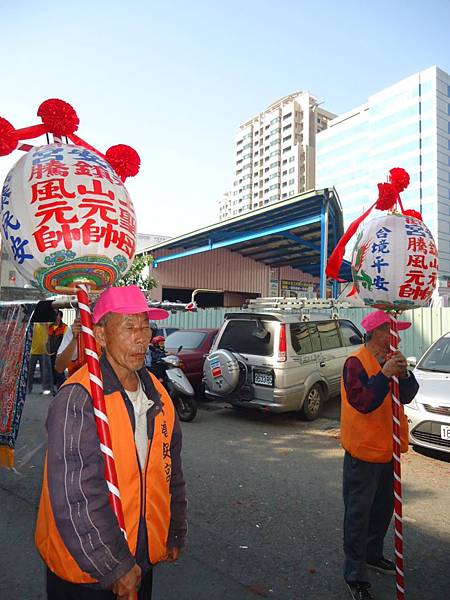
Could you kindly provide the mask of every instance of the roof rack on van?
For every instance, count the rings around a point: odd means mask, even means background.
[[[306,321],[310,320],[310,311],[320,311],[329,310],[331,314],[331,318],[335,319],[339,318],[339,309],[353,306],[347,302],[338,301],[334,299],[316,299],[283,297],[260,297],[262,298],[250,299],[243,304],[242,308],[247,310],[263,312],[279,312],[284,311],[297,314],[300,313],[302,320]]]

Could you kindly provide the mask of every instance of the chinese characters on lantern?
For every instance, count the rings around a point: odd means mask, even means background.
[[[381,227],[376,233],[377,241],[372,243],[371,251],[373,258],[372,268],[376,270],[376,275],[373,279],[373,285],[377,290],[389,291],[389,281],[383,276],[386,272],[386,266],[388,269],[390,265],[389,260],[390,249],[389,248],[390,244],[389,237],[391,230],[386,227]]]
[[[437,254],[437,250],[434,242],[430,237],[429,231],[424,224],[414,219],[407,219],[405,225],[406,234],[408,238],[408,255],[407,270],[404,284],[400,286],[399,295],[402,298],[426,300],[430,298],[437,283],[437,271],[438,267]]]
[[[134,257],[135,245],[136,223],[134,211],[129,197],[120,179],[107,162],[91,151],[79,148],[65,149],[54,145],[34,154],[31,170],[28,180],[30,187],[30,206],[36,219],[36,228],[33,234],[37,249],[42,252],[52,249],[60,249],[71,250],[74,244],[81,242],[83,246],[98,244],[106,249],[113,246],[130,258]],[[64,161],[64,151],[70,160]]]
[[[11,194],[10,181],[11,177],[8,176],[5,181],[2,192],[1,199],[2,227],[5,240],[9,245],[13,256],[19,265],[21,265],[27,260],[33,259],[33,255],[29,253],[26,247],[29,243],[28,239],[23,238],[20,234],[21,222],[10,211],[7,207],[10,205],[10,198]]]

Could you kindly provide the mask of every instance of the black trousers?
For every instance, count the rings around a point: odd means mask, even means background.
[[[345,509],[344,524],[344,552],[345,556],[344,571],[344,577],[347,582],[369,582],[366,560],[382,558],[383,554],[383,543],[394,511],[393,468],[393,463],[370,463],[355,458],[346,452],[344,457],[343,478],[343,493]]]
[[[74,584],[66,581],[58,577],[47,568],[47,600],[116,600],[116,595],[110,591],[94,589],[83,584]],[[142,580],[141,587],[138,593],[138,600],[151,600],[152,594],[152,584],[153,572],[151,569]]]

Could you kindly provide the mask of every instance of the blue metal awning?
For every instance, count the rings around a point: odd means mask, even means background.
[[[160,244],[141,250],[140,254],[148,252],[156,253],[154,264],[156,266],[161,263],[220,248],[224,248],[268,265],[274,268],[288,266],[319,277],[321,296],[325,296],[326,285],[325,268],[328,257],[343,233],[343,224],[342,209],[336,191],[332,189],[316,190],[246,213],[242,215],[176,238],[172,238]],[[350,263],[344,261],[339,275],[343,280],[350,281],[351,277]],[[172,254],[158,257],[157,250],[174,250]]]

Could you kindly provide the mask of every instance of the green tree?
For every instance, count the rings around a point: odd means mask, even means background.
[[[148,255],[136,255],[132,264],[129,270],[117,283],[118,286],[136,285],[145,291],[157,287],[158,283],[156,279],[150,275],[150,269],[153,259],[152,255],[146,254]]]

